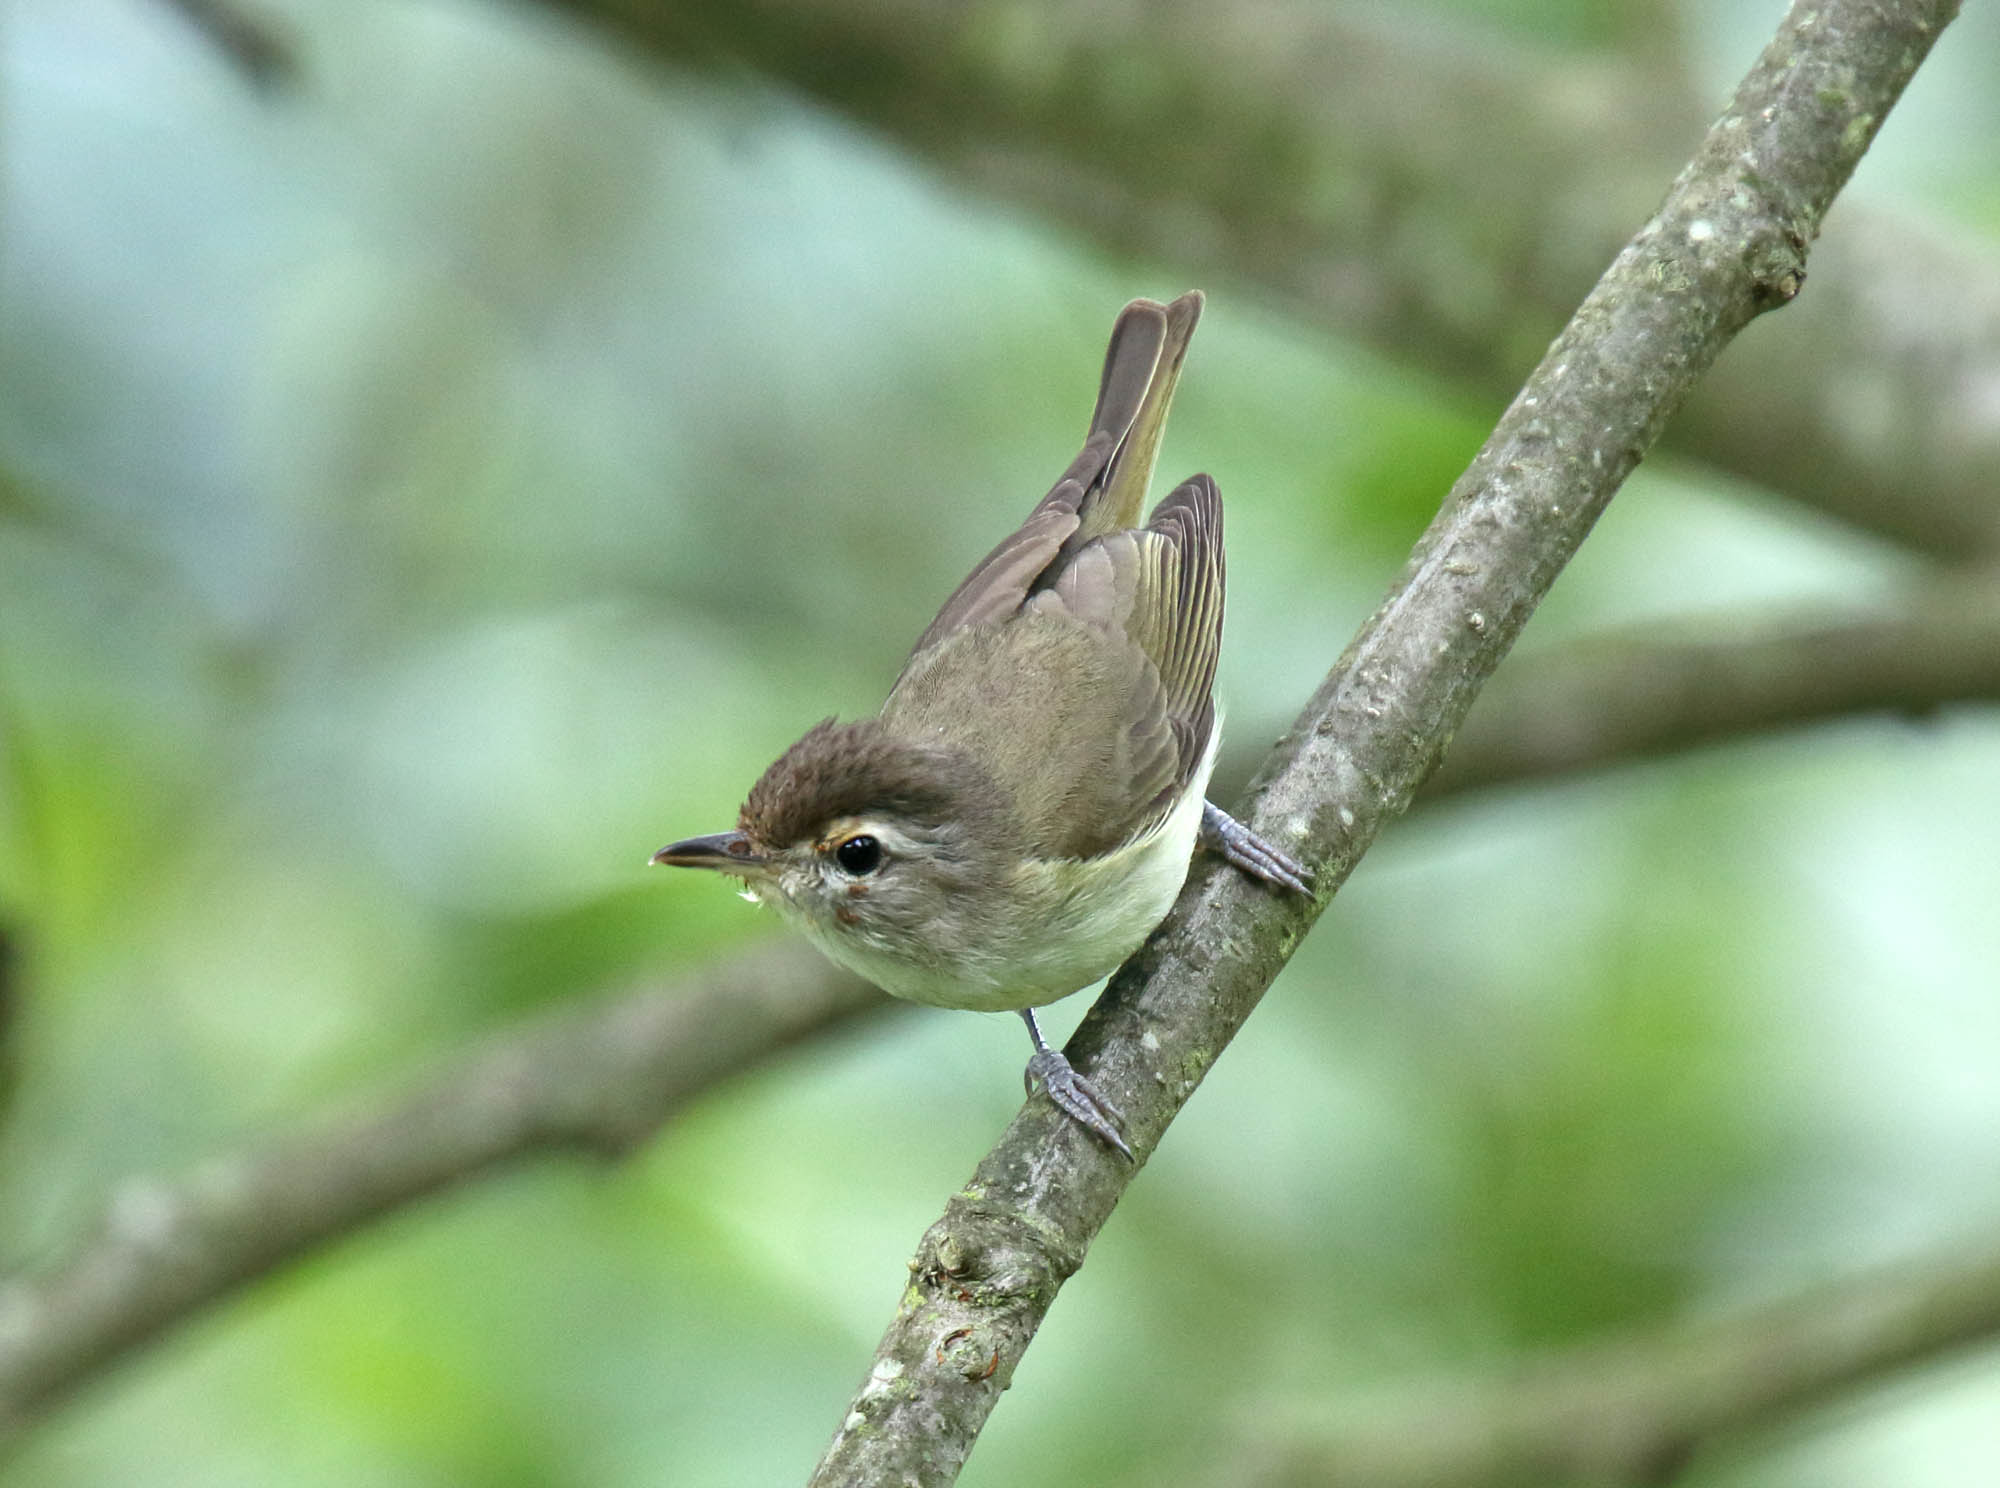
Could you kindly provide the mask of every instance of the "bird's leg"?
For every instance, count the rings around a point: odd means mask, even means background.
[[[1201,844],[1253,878],[1300,895],[1310,897],[1305,868],[1290,856],[1266,841],[1211,802],[1204,801],[1199,839]]]
[[[1038,1081],[1054,1105],[1108,1145],[1133,1161],[1133,1155],[1118,1128],[1123,1119],[1118,1110],[1075,1071],[1065,1056],[1047,1046],[1030,1008],[1018,1009],[1036,1048],[1024,1072],[1024,1084],[1031,1095]]]

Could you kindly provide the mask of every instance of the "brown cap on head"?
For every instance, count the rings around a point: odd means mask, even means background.
[[[928,746],[891,732],[874,718],[841,725],[830,717],[814,727],[772,764],[752,789],[739,816],[739,830],[766,849],[786,846],[812,837],[830,821],[841,817],[874,814],[932,825],[989,818],[999,808],[998,789],[987,774],[957,751]]]

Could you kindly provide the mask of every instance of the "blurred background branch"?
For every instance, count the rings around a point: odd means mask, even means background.
[[[85,1381],[242,1286],[420,1200],[525,1157],[578,1150],[616,1158],[651,1136],[689,1100],[752,1063],[880,1005],[878,992],[789,941],[746,954],[669,985],[554,1012],[460,1054],[404,1095],[351,1104],[274,1143],[215,1158],[181,1179],[130,1178],[113,1197],[100,1231],[73,1254],[37,1275],[0,1279],[0,1452]]]
[[[1781,728],[1887,712],[1922,721],[1953,702],[2000,703],[2000,583],[1984,570],[1919,586],[1864,616],[1797,615],[1750,618],[1694,627],[1683,637],[1655,625],[1520,656],[1486,692],[1425,789],[1426,799],[1489,785],[1545,779]]]
[[[677,63],[737,58],[926,157],[950,180],[1026,208],[1115,253],[1172,261],[1196,279],[1255,283],[1284,308],[1496,400],[1506,399],[1698,136],[1702,112],[1653,57],[1584,65],[1378,11],[1270,2],[1023,8],[997,0],[786,0],[668,8],[633,0],[547,0]],[[1666,446],[1930,554],[1957,561],[2000,549],[2000,430],[1988,398],[2000,381],[2000,267],[1941,231],[1868,208],[1844,208],[1841,230],[1813,255],[1813,291],[1779,329],[1745,338],[1698,388],[1668,434]]]
[[[1773,1430],[1805,1411],[1909,1368],[1932,1364],[2000,1334],[2000,1253],[1991,1245],[1822,1284],[1796,1296],[1515,1365],[1499,1378],[1466,1378],[1398,1392],[1379,1390],[1340,1403],[1338,1420],[1273,1431],[1268,1421],[1242,1443],[1238,1466],[1220,1480],[1243,1485],[1367,1484],[1371,1488],[1502,1488],[1506,1485],[1652,1485],[1680,1480],[1697,1455],[1735,1433]]]

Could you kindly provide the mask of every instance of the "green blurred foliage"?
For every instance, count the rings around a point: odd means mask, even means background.
[[[1127,296],[1184,289],[1172,266],[1104,262],[764,87],[640,66],[530,10],[390,1],[287,7],[306,65],[294,87],[260,94],[157,0],[26,0],[0,34],[6,179],[0,288],[0,920],[21,951],[6,1010],[18,1087],[0,1133],[0,1265],[58,1254],[129,1174],[172,1170],[395,1077],[528,1009],[683,967],[775,929],[718,885],[643,873],[660,841],[726,823],[761,765],[818,717],[869,712],[932,608],[1074,452],[1111,316]],[[1970,709],[1916,728],[1863,723],[1424,812],[1386,838],[1198,1096],[1050,1319],[963,1481],[1153,1485],[1314,1402],[1756,1294],[1993,1224],[2000,1198],[1984,1136],[2000,1113],[1995,856],[2000,728]],[[923,1012],[797,1049],[702,1102],[619,1170],[539,1165],[398,1216],[254,1290],[103,1382],[0,1472],[6,1484],[759,1484],[801,1478],[858,1380],[919,1234],[1018,1101],[1015,1021]],[[1215,473],[1230,505],[1232,604],[1223,683],[1239,780],[1367,613],[1496,411],[1308,331],[1242,285],[1215,283],[1165,461]],[[1900,556],[1695,470],[1650,468],[1617,503],[1529,638],[1880,590],[1908,567]],[[2000,1384],[1991,1367],[1781,1451],[1718,1462],[1700,1482],[1750,1485],[1984,1483]],[[1581,50],[1672,19],[1733,78],[1768,17],[1480,1],[1423,24],[1513,30]],[[1991,228],[2000,182],[1990,140],[1954,143],[1927,181],[1879,177]],[[1966,25],[1910,105],[1991,115],[1996,28]],[[1936,135],[1890,130],[1885,160],[1929,158]]]

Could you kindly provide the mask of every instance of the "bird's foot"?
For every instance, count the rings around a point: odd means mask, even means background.
[[[1200,830],[1200,843],[1249,876],[1279,888],[1307,897],[1311,895],[1306,869],[1289,855],[1266,841],[1213,803],[1205,801]]]
[[[1061,1052],[1040,1046],[1025,1067],[1024,1080],[1030,1095],[1038,1083],[1057,1107],[1103,1142],[1131,1160],[1135,1159],[1120,1130],[1122,1115],[1112,1103],[1100,1094],[1077,1072]]]

